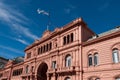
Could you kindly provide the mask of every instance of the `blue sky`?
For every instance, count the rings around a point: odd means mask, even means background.
[[[40,39],[40,38],[45,30],[49,20],[47,15],[44,13],[50,13],[50,18],[51,24],[49,28],[50,30],[54,30],[56,27],[60,27],[75,19],[79,17],[82,17],[89,27],[91,29],[96,33],[101,33],[111,29],[115,28],[115,26],[119,26],[120,24],[120,4],[119,6],[120,0],[58,0],[60,1],[56,0],[0,0],[0,56],[11,59],[18,56],[24,56],[24,49],[33,42],[34,42],[35,39]],[[37,11],[38,7],[41,12],[41,10],[43,11],[38,14]]]

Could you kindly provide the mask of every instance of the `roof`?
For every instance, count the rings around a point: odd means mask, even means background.
[[[95,35],[91,38],[87,40],[87,41],[83,43],[83,46],[85,46],[96,43],[97,42],[98,42],[109,39],[119,36],[120,36],[120,26],[117,26],[117,27],[113,29],[102,33],[97,35]]]
[[[117,26],[117,27],[108,31],[98,34],[97,34],[93,36],[91,37],[93,38],[88,39],[88,41],[101,37],[114,33],[120,31],[120,26]]]
[[[17,57],[13,59],[13,60],[15,64],[19,63],[24,62],[24,57]]]
[[[7,61],[10,60],[3,57],[0,56],[0,59]]]
[[[117,27],[111,30],[104,32],[100,34],[97,35],[100,37],[101,37],[115,32],[120,31],[120,26],[117,26]]]

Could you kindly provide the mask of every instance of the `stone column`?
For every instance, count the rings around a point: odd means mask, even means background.
[[[37,75],[35,75],[34,78],[34,80],[37,80]]]
[[[56,80],[56,73],[53,73],[53,78],[51,79]]]
[[[47,80],[50,80],[50,77],[48,73],[47,74]]]
[[[72,79],[75,80],[82,80],[81,75],[81,73],[80,72],[76,72],[76,74],[72,75]]]

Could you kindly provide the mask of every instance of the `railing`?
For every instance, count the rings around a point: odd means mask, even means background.
[[[73,66],[69,66],[71,67],[66,67],[59,69],[60,70],[56,72],[60,73],[59,72],[61,73],[64,72],[71,72],[75,71],[75,67]]]
[[[49,74],[56,73],[57,69],[56,68],[54,69],[49,69],[47,73]]]
[[[75,66],[72,66],[68,67],[61,68],[53,69],[49,69],[47,73],[49,74],[58,73],[71,72],[75,71]]]

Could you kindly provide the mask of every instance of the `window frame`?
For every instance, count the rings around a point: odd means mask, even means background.
[[[113,63],[119,63],[120,61],[119,54],[119,50],[116,48],[115,47],[112,51],[112,57]],[[116,62],[116,60],[117,60],[117,61]]]
[[[99,56],[97,52],[95,53],[94,54],[94,66],[100,65],[99,64]]]
[[[65,61],[65,67],[71,67],[72,63],[72,57],[69,53],[67,56],[66,54]]]
[[[120,80],[120,77],[116,77],[118,78],[115,78],[115,80]]]
[[[94,55],[90,54],[88,56],[88,66],[93,66],[93,56]],[[90,63],[90,61],[91,61],[91,62]]]
[[[27,53],[27,59],[31,58],[32,52],[28,52],[30,53]]]
[[[57,64],[56,61],[52,61],[52,69],[56,69],[57,68]]]

